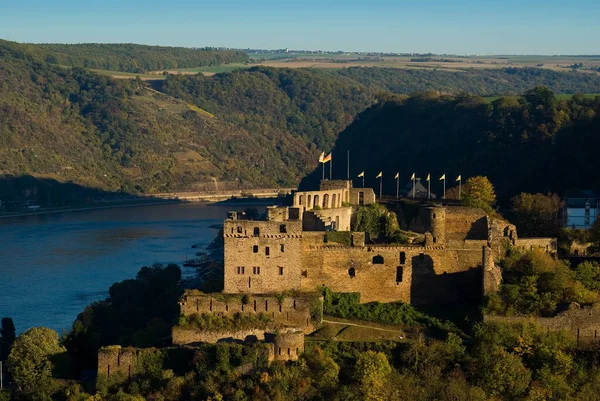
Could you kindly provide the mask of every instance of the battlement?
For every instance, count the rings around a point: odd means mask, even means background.
[[[185,316],[196,314],[211,314],[226,317],[232,317],[237,314],[255,316],[262,314],[272,322],[271,326],[280,328],[293,327],[308,333],[314,331],[314,324],[320,323],[311,321],[311,313],[316,316],[322,316],[322,299],[315,294],[308,293],[299,295],[288,296],[282,295],[257,295],[247,296],[227,294],[216,296],[208,294],[196,294],[187,290],[179,302],[181,314]]]

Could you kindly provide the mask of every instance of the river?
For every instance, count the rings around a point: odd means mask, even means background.
[[[0,318],[7,316],[13,318],[17,331],[22,332],[33,326],[45,326],[60,332],[68,330],[76,317],[88,304],[106,298],[111,284],[134,277],[141,266],[157,263],[176,263],[180,265],[186,257],[191,258],[198,249],[192,249],[191,245],[200,243],[203,248],[212,241],[219,229],[209,227],[223,222],[227,211],[245,209],[248,205],[175,204],[171,205],[148,206],[51,214],[0,220]],[[193,275],[193,269],[181,268],[184,275]]]

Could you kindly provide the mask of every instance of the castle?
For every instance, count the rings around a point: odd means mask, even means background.
[[[293,192],[293,206],[273,206],[267,208],[266,220],[246,220],[233,211],[223,223],[224,257],[224,293],[205,294],[195,290],[186,290],[179,303],[182,320],[172,331],[173,345],[187,347],[199,344],[229,341],[262,343],[269,361],[296,360],[304,349],[304,335],[313,332],[321,322],[323,313],[323,300],[319,292],[325,286],[336,292],[360,293],[360,302],[401,302],[419,305],[463,303],[480,300],[482,295],[498,290],[502,274],[494,262],[502,257],[508,245],[522,249],[541,248],[548,252],[556,252],[556,240],[552,238],[518,238],[515,226],[499,218],[493,218],[480,209],[440,203],[416,203],[392,201],[386,206],[395,213],[402,227],[418,237],[410,244],[391,244],[371,243],[367,233],[351,231],[352,221],[356,216],[357,207],[376,203],[375,193],[369,188],[353,188],[350,181],[330,180],[321,182],[320,191]],[[134,375],[138,354],[152,351],[115,347],[101,348],[98,355],[98,372],[109,377],[117,372],[124,378]],[[208,315],[232,322],[243,317],[246,324],[214,327],[198,326],[199,318]]]
[[[375,195],[372,189],[352,187],[350,181],[322,181],[320,191],[294,192],[292,207],[268,207],[266,221],[240,220],[235,212],[230,213],[223,226],[224,244],[224,292],[232,294],[266,294],[286,291],[311,292],[325,286],[336,292],[360,292],[362,302],[392,302],[399,301],[418,305],[459,302],[475,297],[480,298],[482,288],[493,289],[499,279],[499,272],[494,272],[494,258],[498,258],[507,244],[524,249],[539,247],[551,252],[556,251],[556,240],[551,238],[518,239],[515,226],[501,219],[490,218],[483,210],[459,206],[445,206],[439,203],[415,205],[409,210],[400,203],[390,205],[406,228],[422,235],[424,240],[418,244],[389,245],[385,244],[369,244],[367,233],[349,232],[356,206],[375,203]],[[348,231],[351,243],[335,243],[328,240],[327,231]]]

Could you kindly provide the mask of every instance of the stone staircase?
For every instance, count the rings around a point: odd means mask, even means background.
[[[310,210],[304,212],[303,219],[303,229],[310,231],[327,231],[332,229],[334,222],[331,217],[323,215],[322,211],[318,210]]]

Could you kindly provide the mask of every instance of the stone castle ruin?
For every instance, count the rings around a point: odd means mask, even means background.
[[[362,302],[392,302],[399,301],[416,305],[461,302],[471,298],[480,299],[483,288],[492,291],[500,274],[494,269],[494,259],[500,256],[507,244],[520,248],[539,247],[553,253],[556,249],[556,241],[550,238],[518,239],[515,226],[503,220],[491,218],[482,210],[459,206],[444,206],[440,204],[417,205],[417,211],[410,217],[399,209],[398,213],[409,229],[423,235],[424,243],[416,245],[367,244],[365,233],[349,233],[351,240],[350,244],[326,242],[326,232],[331,231],[349,231],[355,206],[372,204],[376,200],[372,189],[351,187],[350,181],[323,181],[319,191],[295,192],[292,207],[269,207],[266,221],[241,220],[232,212],[224,223],[224,292],[235,294],[266,294],[285,291],[310,292],[325,286],[336,292],[360,292]]]
[[[186,290],[180,301],[181,321],[172,331],[173,345],[191,348],[200,343],[237,342],[258,342],[264,344],[269,361],[296,360],[304,349],[304,335],[313,332],[322,321],[323,307],[321,289],[326,286],[335,292],[360,293],[360,302],[402,302],[417,305],[427,305],[478,302],[483,295],[498,291],[502,274],[494,262],[503,256],[508,245],[522,249],[541,248],[548,252],[556,252],[556,240],[551,238],[518,238],[515,226],[501,219],[491,217],[479,209],[435,203],[426,204],[391,202],[387,207],[395,212],[402,227],[419,235],[420,242],[406,245],[371,243],[367,233],[350,231],[358,206],[374,204],[377,200],[371,188],[353,188],[350,181],[330,180],[321,182],[320,190],[293,193],[293,205],[268,207],[266,220],[246,220],[235,212],[230,212],[223,225],[224,253],[224,292],[215,294],[204,294],[195,290]],[[129,376],[135,373],[135,360],[139,350],[105,347],[98,353],[99,373]],[[210,326],[205,323],[221,319],[228,324]],[[331,233],[341,234],[348,241],[341,241]]]

